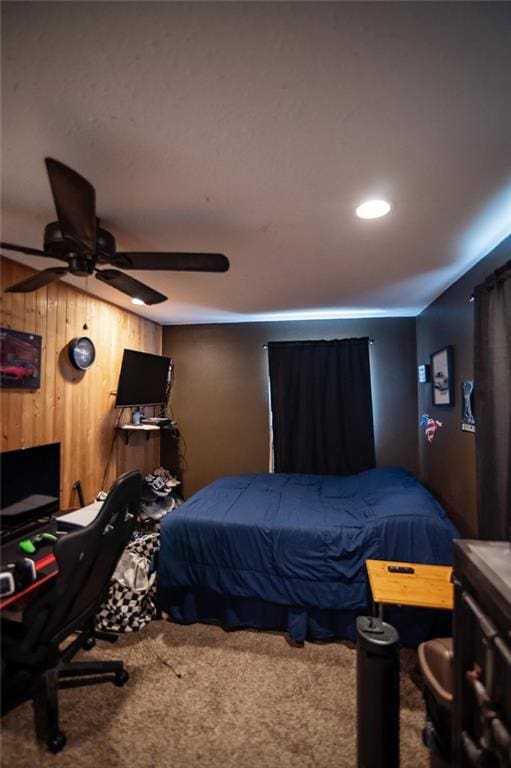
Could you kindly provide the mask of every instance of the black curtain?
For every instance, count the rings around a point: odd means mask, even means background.
[[[474,324],[474,386],[476,429],[476,454],[479,534],[481,538],[497,540],[511,538],[511,295],[511,260],[475,289],[474,296],[475,309]]]
[[[374,438],[371,393],[368,337],[328,341],[270,342],[268,347],[275,467],[276,472],[324,474],[352,474],[375,466]]]

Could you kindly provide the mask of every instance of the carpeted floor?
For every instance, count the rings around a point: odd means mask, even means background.
[[[61,725],[69,741],[63,752],[53,756],[34,739],[31,703],[24,704],[2,718],[2,767],[110,768],[124,766],[147,768],[190,768],[200,765],[213,768],[355,768],[356,764],[356,651],[345,643],[307,644],[302,648],[291,647],[283,635],[249,631],[225,632],[220,627],[203,625],[183,626],[156,620],[138,634],[122,636],[113,647],[101,641],[86,657],[122,658],[130,673],[130,680],[122,689],[108,684],[61,691]],[[428,755],[420,740],[424,711],[420,694],[408,675],[415,662],[415,653],[402,650],[401,667],[401,768],[427,768]],[[170,663],[182,676],[180,680],[165,663]]]

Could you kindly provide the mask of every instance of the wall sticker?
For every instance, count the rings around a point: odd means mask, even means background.
[[[443,426],[442,422],[432,418],[430,415],[425,413],[421,417],[419,421],[419,425],[424,428],[426,437],[429,443],[431,443],[436,433],[437,429]]]

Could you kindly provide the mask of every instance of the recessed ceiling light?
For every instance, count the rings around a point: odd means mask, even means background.
[[[139,298],[135,298],[132,298],[132,303],[136,305],[145,305],[145,302]]]
[[[356,210],[356,215],[361,218],[366,219],[380,218],[388,214],[391,208],[390,204],[387,201],[375,199],[366,201],[359,205]]]

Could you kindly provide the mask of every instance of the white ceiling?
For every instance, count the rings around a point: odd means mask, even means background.
[[[169,297],[167,303],[134,309],[128,298],[91,278],[70,280],[86,290],[163,323],[248,321],[288,310],[336,315],[415,315],[487,251],[511,229],[511,4],[486,2],[334,3],[320,2],[92,3],[2,2],[2,124],[3,240],[41,248],[43,225],[55,217],[42,158],[52,156],[76,169],[95,185],[102,224],[115,234],[120,250],[179,250],[224,252],[232,263],[228,274],[130,272]],[[375,194],[389,199],[394,211],[384,219],[364,222],[354,217],[354,206]],[[18,258],[42,269],[55,264],[46,259]]]

